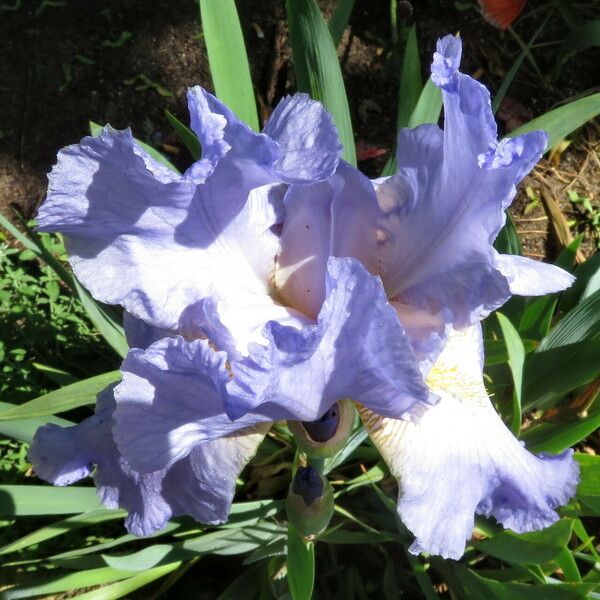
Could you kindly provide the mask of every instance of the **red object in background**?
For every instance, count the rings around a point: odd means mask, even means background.
[[[491,24],[501,29],[505,29],[510,26],[523,9],[527,0],[479,0],[479,4],[481,8],[483,17]]]

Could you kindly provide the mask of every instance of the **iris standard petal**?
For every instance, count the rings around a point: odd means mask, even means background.
[[[334,256],[358,258],[369,271],[375,272],[377,268],[377,226],[378,210],[377,199],[368,178],[342,160],[335,174],[326,181],[303,187],[291,186],[284,199],[285,211],[281,241],[275,273],[275,285],[279,296],[284,302],[312,318],[316,317],[325,298],[325,284],[328,256]]]
[[[132,349],[121,366],[123,379],[115,388],[116,406],[113,433],[120,452],[136,470],[145,473],[167,468],[188,455],[197,444],[222,437],[259,422],[269,422],[270,418],[251,415],[234,422],[225,414],[223,404],[223,388],[231,376],[226,367],[226,353],[212,350],[207,340],[186,341],[181,336],[159,340],[144,350]]]
[[[343,148],[340,143],[338,133],[330,115],[325,109],[322,104],[311,99],[307,94],[299,93],[281,100],[271,115],[264,128],[264,133],[277,142],[280,148],[280,156],[273,167],[286,183],[303,183],[324,180],[331,176],[336,170]]]
[[[445,309],[453,325],[460,328],[479,320],[504,303],[515,291],[532,295],[554,291],[560,278],[556,276],[547,285],[511,286],[492,243],[504,223],[504,210],[511,202],[516,192],[515,186],[541,157],[546,145],[546,133],[534,132],[497,143],[495,126],[488,92],[484,86],[459,71],[461,44],[458,38],[448,36],[439,41],[432,67],[432,79],[442,89],[444,108],[444,131],[433,125],[424,125],[413,130],[402,130],[399,135],[397,158],[398,174],[375,184],[382,213],[380,221],[380,272],[389,298],[435,313]],[[568,285],[569,277],[563,277],[561,290]]]
[[[277,246],[276,236],[270,233],[274,211],[263,196],[249,196],[250,192],[231,151],[219,164],[220,175],[215,173],[204,183],[198,186],[188,179],[173,177],[168,182],[157,175],[149,157],[144,157],[128,131],[118,132],[106,128],[100,138],[85,138],[82,144],[61,151],[58,164],[50,175],[49,195],[38,214],[40,230],[64,232],[73,270],[96,299],[112,304],[121,304],[132,314],[158,327],[176,330],[183,310],[195,301],[218,292],[219,282],[226,278],[235,278],[241,289],[253,293],[266,293],[266,273],[272,266]]]
[[[49,193],[38,214],[39,230],[64,232],[74,272],[95,298],[107,303],[123,305],[129,313],[153,326],[183,333],[181,319],[185,309],[209,298],[248,298],[251,305],[260,302],[273,306],[269,296],[269,280],[279,245],[275,228],[281,221],[277,184],[289,180],[305,181],[306,177],[324,178],[336,169],[340,151],[334,126],[322,106],[303,97],[287,101],[275,115],[270,129],[279,141],[252,131],[218,100],[200,88],[193,88],[188,94],[193,127],[203,145],[203,157],[181,177],[157,162],[136,144],[129,131],[118,132],[107,127],[98,138],[89,138],[60,152],[57,164],[50,175]],[[226,323],[234,338],[238,338],[237,323]],[[240,331],[239,338],[251,338],[247,331]],[[281,309],[266,318],[279,318]],[[299,119],[293,125],[285,119]]]
[[[387,300],[379,278],[370,275],[356,259],[331,257],[328,262],[325,299],[316,323],[298,329],[271,322],[267,324],[265,334],[270,343],[266,346],[252,345],[249,357],[232,364],[233,378],[227,385],[227,412],[233,419],[251,411],[269,414],[273,420],[286,419],[309,421],[317,419],[335,402],[344,398],[353,398],[380,414],[400,417],[414,404],[428,397],[408,338]]]
[[[416,538],[411,550],[416,553],[422,551],[456,559],[463,555],[466,540],[471,537],[475,513],[494,517],[506,527],[520,533],[546,527],[559,519],[555,509],[568,501],[575,491],[578,479],[578,468],[570,449],[557,456],[534,456],[510,433],[492,406],[482,382],[481,335],[479,325],[453,332],[426,380],[430,390],[440,398],[437,404],[427,407],[421,406],[413,411],[413,419],[409,422],[383,418],[364,408],[359,410],[364,423],[392,473],[399,481],[398,514]]]

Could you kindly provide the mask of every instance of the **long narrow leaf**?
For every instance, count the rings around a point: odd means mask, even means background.
[[[548,144],[546,150],[548,150],[552,147],[560,140],[591,119],[600,114],[600,92],[578,100],[577,100],[548,112],[543,115],[512,131],[508,137],[514,137],[530,131],[539,130],[545,130],[549,137]]]
[[[423,124],[430,123],[436,124],[438,122],[442,107],[442,96],[441,91],[433,82],[430,77],[422,90],[417,103],[409,119],[408,127],[412,128]]]
[[[79,600],[116,600],[125,596],[174,571],[182,565],[181,561],[163,565],[138,574],[133,577],[93,591],[77,596]]]
[[[0,421],[15,419],[26,419],[59,413],[89,404],[94,404],[98,393],[110,384],[119,380],[120,376],[120,371],[113,371],[89,378],[53,391],[25,403],[0,412]]]
[[[207,49],[212,78],[217,96],[242,120],[255,130],[259,130],[259,122],[245,45],[239,20],[234,0],[199,0],[202,28]]]
[[[590,339],[600,335],[600,291],[598,291],[582,301],[564,317],[542,341],[538,351],[546,350]]]
[[[0,515],[5,516],[57,515],[66,514],[75,514],[97,510],[102,508],[94,487],[79,487],[57,488],[46,486],[22,485],[0,485]]]
[[[312,593],[314,585],[315,569],[314,543],[310,541],[306,542],[290,524],[288,530],[288,543],[287,574],[290,591],[293,600],[310,600],[312,597]]]
[[[201,145],[195,133],[172,114],[169,110],[165,110],[165,114],[170,123],[180,138],[187,148],[195,161],[201,159]]]
[[[535,41],[546,25],[553,11],[549,10],[543,22],[531,38],[526,47],[517,58],[503,80],[499,90],[492,102],[493,113],[496,113],[507,91],[520,68],[525,58],[530,51]]]
[[[62,572],[37,579],[33,577],[28,578],[27,583],[6,591],[2,595],[3,600],[15,600],[40,596],[51,597],[61,592],[70,592],[82,588],[88,588],[132,577],[135,573],[117,570],[107,567],[75,572]]]
[[[348,24],[355,0],[339,0],[339,1],[328,23],[328,28],[335,47],[338,46],[342,38],[344,32]]]
[[[496,314],[501,328],[506,346],[508,357],[508,362],[511,372],[514,385],[512,411],[510,427],[512,432],[518,436],[521,425],[521,410],[523,379],[523,371],[525,356],[525,348],[518,332],[507,317],[498,312]]]
[[[127,512],[120,510],[110,510],[102,508],[98,510],[76,515],[53,523],[43,527],[12,542],[0,548],[0,555],[12,553],[57,537],[77,529],[94,525],[119,518],[123,518]]]
[[[27,443],[31,443],[36,430],[41,426],[47,423],[52,423],[62,427],[74,426],[73,422],[58,417],[50,416],[37,417],[24,419],[14,419],[3,421],[0,420],[0,435]],[[13,409],[16,405],[4,402],[0,402],[0,415],[3,410]]]
[[[409,31],[403,57],[400,78],[398,97],[398,106],[396,122],[396,132],[408,126],[412,115],[418,103],[423,90],[423,85],[421,77],[421,68],[416,33],[416,27],[414,24]],[[384,176],[392,175],[396,169],[395,153],[392,153],[380,175]]]
[[[335,46],[320,10],[314,0],[286,0],[290,39],[298,89],[308,93],[315,99],[321,101],[330,113],[337,128],[344,148],[344,159],[355,166],[356,162],[354,139],[348,104],[341,70]]]

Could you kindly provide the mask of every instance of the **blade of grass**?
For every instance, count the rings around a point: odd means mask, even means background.
[[[246,50],[239,19],[234,0],[199,0],[200,13],[211,73],[217,97],[222,101],[243,121],[255,130],[259,130],[259,121]]]
[[[341,70],[335,46],[320,10],[314,0],[286,0],[288,22],[294,67],[299,90],[309,93],[313,98],[322,102],[331,115],[339,133],[340,140],[344,147],[344,159],[352,165],[356,165],[354,138],[347,99]]]

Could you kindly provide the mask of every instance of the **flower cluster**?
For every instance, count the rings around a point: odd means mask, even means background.
[[[431,124],[399,132],[396,175],[372,181],[341,159],[338,134],[325,108],[302,93],[283,99],[259,134],[250,129],[212,95],[197,86],[187,93],[192,127],[202,145],[202,158],[180,176],[155,161],[135,143],[129,131],[105,130],[61,151],[50,177],[48,196],[37,215],[40,231],[63,232],[74,273],[98,301],[123,306],[125,329],[131,349],[121,367],[122,381],[99,395],[95,415],[69,429],[48,425],[39,429],[29,454],[37,475],[57,485],[67,485],[92,473],[103,504],[128,510],[127,529],[138,536],[163,528],[171,516],[185,514],[212,525],[227,520],[237,478],[275,421],[314,422],[344,398],[355,402],[364,424],[399,483],[398,514],[416,537],[412,549],[458,559],[470,537],[476,513],[491,516],[518,533],[545,527],[558,518],[554,509],[572,496],[579,475],[570,451],[557,456],[533,456],[511,435],[495,411],[483,386],[481,320],[515,294],[538,296],[569,287],[573,277],[554,266],[496,252],[491,244],[504,224],[504,211],[515,195],[515,186],[539,159],[546,146],[546,134],[535,132],[498,142],[487,89],[459,71],[461,42],[449,35],[438,42],[431,77],[444,96],[444,130]]]

